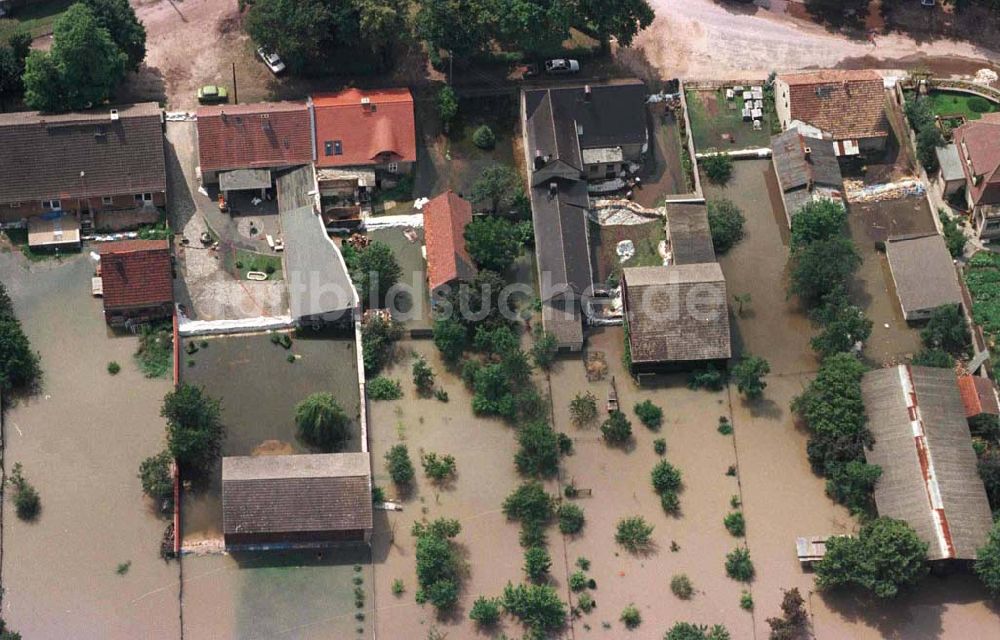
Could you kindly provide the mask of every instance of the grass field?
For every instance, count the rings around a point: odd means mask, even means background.
[[[20,30],[27,30],[34,38],[51,33],[54,22],[75,0],[49,0],[49,1],[30,4],[22,8],[15,10],[14,16],[10,18],[0,19],[0,42],[6,42],[11,35]]]
[[[927,98],[930,102],[933,113],[940,116],[962,115],[969,120],[976,120],[981,118],[983,114],[969,109],[969,100],[979,97],[970,94],[942,91],[935,91],[928,94]],[[989,112],[995,112],[1000,110],[1000,105],[990,102],[991,108]],[[907,95],[907,99],[913,99],[912,92]]]
[[[770,141],[771,127],[769,116],[766,112],[761,130],[755,131],[750,122],[743,121],[737,100],[727,102],[723,91],[692,91],[685,92],[694,141],[697,151],[701,152],[713,149],[720,150],[730,150],[768,146]],[[724,140],[725,133],[731,135],[731,140]]]

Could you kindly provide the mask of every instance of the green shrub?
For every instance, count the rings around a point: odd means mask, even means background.
[[[663,410],[648,399],[635,405],[634,410],[643,425],[652,430],[658,430],[662,424]]]
[[[541,638],[546,636],[549,631],[562,627],[565,623],[567,612],[565,603],[561,601],[556,590],[552,587],[547,585],[514,585],[507,583],[501,601],[503,609],[530,627],[534,637]]]
[[[110,361],[107,365],[107,372],[111,375],[116,375],[120,372],[121,368],[120,364],[116,361]]]
[[[529,579],[535,582],[542,582],[548,577],[552,564],[551,558],[547,550],[543,547],[536,546],[527,549],[524,555],[525,559],[524,570]]]
[[[651,481],[655,492],[661,495],[665,493],[678,491],[681,486],[681,472],[668,462],[663,460],[655,465],[651,473]]]
[[[374,401],[389,401],[399,399],[403,397],[403,393],[400,380],[391,379],[383,376],[379,376],[370,380],[367,385],[368,397]]]
[[[546,421],[540,420],[527,423],[520,428],[517,433],[517,440],[519,448],[514,457],[515,465],[518,471],[524,475],[548,477],[555,475],[558,471],[559,459],[559,436]]]
[[[472,138],[474,144],[477,147],[484,150],[489,150],[494,148],[496,141],[496,136],[490,127],[484,124],[478,127],[474,132]]]
[[[560,505],[557,511],[560,532],[564,534],[576,534],[582,529],[585,519],[583,509],[575,504],[566,502]]]
[[[993,110],[992,103],[988,100],[980,96],[973,96],[968,99],[967,104],[969,110],[975,113],[988,113]]]
[[[640,612],[635,606],[630,604],[622,612],[620,616],[620,621],[629,629],[635,629],[641,624],[642,620]]]
[[[402,595],[405,591],[405,587],[404,583],[402,579],[396,578],[398,579],[394,579],[391,585],[391,591],[393,595],[398,596]]]
[[[667,445],[665,439],[659,438],[654,441],[654,452],[658,455],[662,456],[666,454]]]
[[[733,426],[725,416],[721,416],[719,420],[717,431],[721,434],[727,436],[733,434]]]
[[[412,481],[415,475],[413,466],[409,456],[408,450],[405,444],[396,444],[385,455],[387,465],[387,469],[394,483],[398,485],[409,485]]]
[[[412,379],[419,395],[426,397],[429,396],[434,392],[435,374],[425,359],[421,356],[417,356],[414,360],[412,367]]]
[[[943,305],[933,310],[932,314],[926,325],[921,331],[921,339],[925,347],[944,350],[953,355],[960,356],[967,354],[971,347],[971,339],[964,315],[959,305]]]
[[[489,627],[494,625],[499,621],[501,613],[501,607],[499,599],[480,596],[474,602],[470,610],[469,617],[481,627]]]
[[[731,535],[738,537],[741,537],[745,535],[745,520],[741,511],[735,511],[728,514],[724,517],[724,525]]]
[[[603,439],[610,444],[615,445],[621,445],[628,441],[632,436],[631,423],[621,411],[612,411],[607,420],[602,424],[601,429]]]
[[[7,480],[8,485],[13,489],[16,514],[22,521],[33,521],[40,513],[40,498],[38,492],[23,476],[23,468],[20,462],[13,464],[12,470]]]
[[[456,471],[456,465],[454,457],[450,455],[444,455],[439,457],[435,452],[425,453],[421,458],[421,461],[424,471],[428,478],[437,483],[441,483],[453,478]]]
[[[707,212],[713,244],[717,253],[725,253],[743,238],[745,218],[741,210],[731,201],[727,199],[716,199],[707,201]]]
[[[596,605],[596,602],[590,594],[585,592],[586,593],[581,593],[577,600],[577,605],[580,610],[585,613],[590,613]]]
[[[753,578],[755,572],[753,564],[750,558],[749,550],[744,547],[737,547],[727,554],[726,558],[725,567],[727,576],[733,579],[744,582],[750,582]]]
[[[588,582],[586,575],[583,571],[576,571],[569,576],[569,585],[572,591],[579,592],[587,588]]]
[[[439,116],[442,122],[446,127],[454,120],[458,113],[459,108],[458,99],[453,89],[449,86],[444,86],[439,91],[437,97],[437,106]]]
[[[580,570],[584,571],[588,571],[591,565],[590,560],[583,556],[577,558],[575,564]]]
[[[677,574],[671,577],[670,588],[675,596],[683,600],[686,600],[691,598],[694,592],[693,585],[689,577],[685,574]]]
[[[699,159],[700,166],[704,171],[711,183],[719,185],[725,185],[731,178],[733,170],[733,160],[729,155],[720,153],[714,153],[705,156]]]
[[[616,528],[615,541],[627,550],[631,552],[637,552],[648,548],[651,543],[651,538],[654,527],[646,522],[644,518],[640,516],[633,516],[622,519],[617,523]]]
[[[171,472],[171,459],[169,451],[164,450],[158,454],[145,459],[141,462],[138,476],[144,493],[156,503],[158,509],[165,512],[172,509],[173,499],[173,478]]]
[[[570,412],[572,420],[577,426],[582,426],[593,422],[596,420],[598,412],[597,407],[597,399],[595,395],[589,391],[582,394],[578,393],[570,403]]]
[[[712,365],[708,365],[701,369],[693,371],[689,374],[687,381],[687,385],[690,389],[695,390],[704,388],[714,391],[719,391],[723,389],[726,383],[726,378],[725,374]]]
[[[740,597],[740,607],[747,611],[752,611],[754,607],[753,597],[749,591],[743,590]]]

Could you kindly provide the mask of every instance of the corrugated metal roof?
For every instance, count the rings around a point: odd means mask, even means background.
[[[956,271],[943,237],[936,233],[922,235],[898,236],[889,238],[886,242],[886,254],[904,315],[909,319],[913,313],[930,310],[940,306],[961,304],[963,299]]]
[[[709,263],[716,261],[706,206],[699,204],[689,204],[667,203],[666,213],[670,244],[674,264],[682,265],[686,264]]]

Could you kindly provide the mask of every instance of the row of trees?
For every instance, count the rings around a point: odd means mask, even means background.
[[[25,104],[34,109],[53,112],[85,108],[100,103],[109,98],[128,72],[138,70],[145,56],[146,32],[127,0],[82,0],[72,6],[55,21],[53,28],[53,43],[50,51],[31,50],[24,63],[23,86]]]
[[[9,296],[4,285],[0,282],[0,394],[6,399],[11,392],[31,390],[41,378],[40,356],[34,351],[15,314],[13,302]]]

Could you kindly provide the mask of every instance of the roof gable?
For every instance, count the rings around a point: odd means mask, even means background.
[[[278,102],[200,107],[197,113],[199,160],[203,171],[249,168],[261,168],[305,164],[312,162],[313,148],[311,118],[307,103]]]
[[[472,221],[472,205],[450,190],[430,200],[423,208],[424,230],[424,238],[427,251],[428,278],[431,291],[456,280],[470,280],[475,276],[477,269],[467,251],[464,236],[465,227]]]
[[[99,197],[109,195],[166,191],[166,179],[162,113],[155,102],[59,114],[43,114],[37,111],[0,114],[0,165],[5,173],[0,183],[0,202],[16,202],[58,198]]]
[[[954,140],[961,160],[961,164],[967,180],[968,188],[974,204],[1000,204],[1000,113],[984,114],[980,120],[969,121],[954,130]]]
[[[368,91],[357,89],[347,89],[339,93],[313,95],[316,125],[317,166],[324,167],[380,164],[384,162],[414,162],[416,158],[416,138],[413,99],[408,89],[392,89]]]
[[[106,310],[129,309],[173,303],[172,269],[167,240],[132,240],[106,243],[100,247],[103,303]]]
[[[840,70],[828,70],[816,72],[784,75],[778,77],[789,86],[789,105],[791,119],[801,121],[818,128],[836,140],[848,140],[887,136],[889,129],[884,110],[885,99],[884,81],[876,72],[869,70],[848,71]]]

